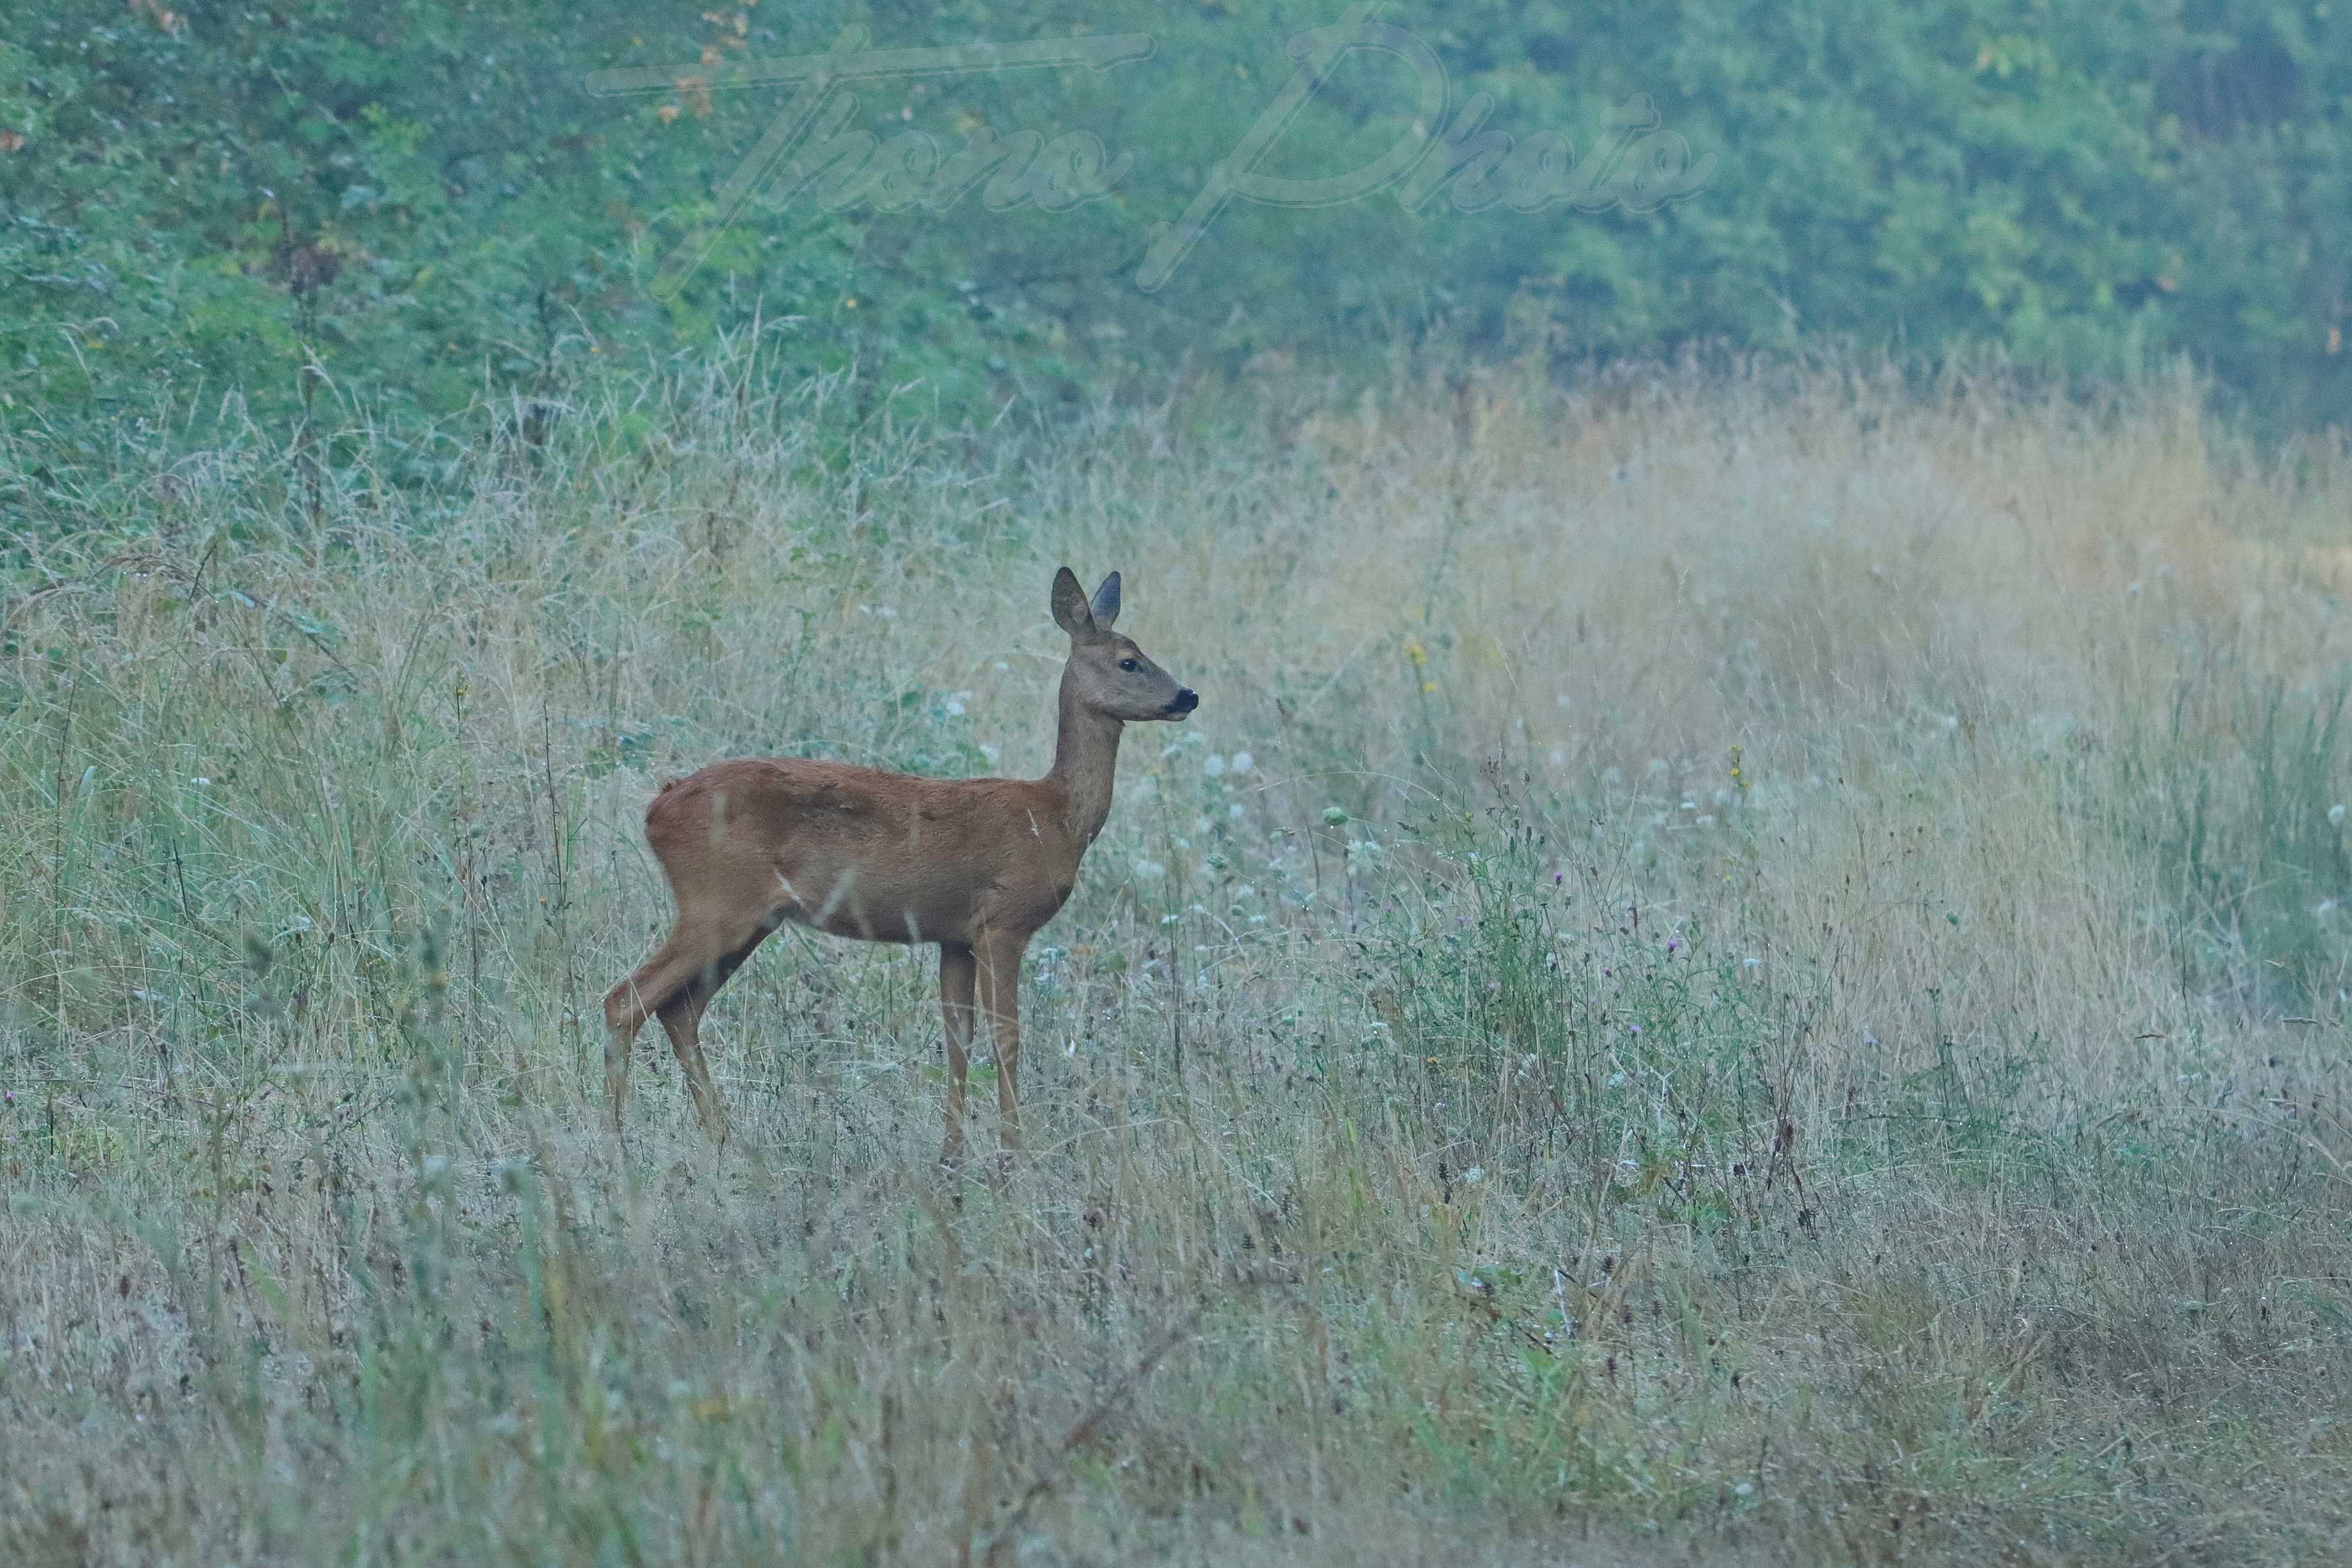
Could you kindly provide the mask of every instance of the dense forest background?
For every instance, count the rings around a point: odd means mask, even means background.
[[[0,21],[0,505],[23,512],[137,454],[258,431],[331,458],[353,430],[423,472],[485,407],[553,406],[606,366],[646,367],[758,333],[761,362],[793,375],[856,364],[865,396],[982,420],[1170,373],[1330,363],[1434,333],[1475,354],[1544,354],[1563,364],[1707,345],[1769,350],[1828,340],[1926,360],[1989,346],[2031,373],[2110,379],[2185,352],[2247,411],[2288,429],[2352,418],[2352,6],[2334,0],[1871,0],[1398,5],[1378,15],[1425,40],[1446,68],[1452,116],[1486,94],[1486,133],[1563,133],[1576,158],[1606,159],[1638,94],[1706,179],[1685,200],[1644,201],[1640,169],[1601,170],[1587,199],[1525,213],[1473,189],[1480,144],[1432,150],[1412,185],[1307,212],[1234,203],[1159,289],[1135,281],[1157,224],[1174,221],[1292,75],[1286,42],[1341,15],[1335,4],[780,4],[597,0],[40,0]],[[953,157],[988,137],[1090,135],[1125,166],[1108,198],[1073,204],[1049,176],[897,212],[773,193],[746,206],[678,290],[654,288],[656,274],[792,97],[789,86],[711,87],[733,62],[822,51],[856,28],[878,49],[1148,32],[1150,55],[1110,67],[983,70],[855,83],[818,131]],[[1343,57],[1259,167],[1295,178],[1357,169],[1399,141],[1427,106],[1400,57],[1362,51]],[[588,90],[596,70],[678,67],[667,90],[617,96]]]

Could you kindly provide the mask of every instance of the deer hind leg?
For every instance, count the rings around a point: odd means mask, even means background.
[[[680,982],[677,971],[679,952],[686,946],[688,933],[682,924],[643,965],[609,992],[603,1004],[609,1032],[605,1051],[605,1121],[608,1131],[617,1137],[621,1131],[628,1085],[630,1058],[635,1038],[658,1005],[666,1001]]]
[[[679,1057],[707,1127],[717,1104],[698,1045],[698,1020],[711,996],[772,927],[714,931],[707,923],[682,920],[668,938],[630,977],[614,988],[605,999],[604,1009],[609,1030],[606,1051],[606,1122],[615,1135],[620,1130],[627,1091],[629,1061],[634,1040],[648,1016],[659,1015]]]
[[[976,967],[973,950],[968,946],[943,943],[940,947],[940,992],[949,1080],[941,1162],[952,1165],[961,1158],[964,1142],[963,1117],[967,1084],[968,1046],[971,1039]]]
[[[712,997],[775,928],[763,924],[734,946],[694,970],[686,984],[656,1010],[680,1064],[700,1121],[706,1132],[723,1148],[729,1137],[729,1125],[699,1043],[699,1024]]]
[[[1019,970],[1029,937],[1024,934],[1017,936],[986,934],[977,947],[977,1008],[989,1020],[994,1049],[1003,1147],[1009,1152],[1021,1148],[1017,1078],[1021,1042],[1018,1015]]]

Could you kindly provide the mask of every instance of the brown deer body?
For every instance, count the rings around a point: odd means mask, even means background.
[[[1119,574],[1111,573],[1090,603],[1066,567],[1054,581],[1053,614],[1072,643],[1060,686],[1058,737],[1053,767],[1042,779],[935,779],[820,761],[758,758],[720,762],[664,785],[646,812],[646,837],[678,904],[670,937],[605,999],[607,1120],[619,1132],[633,1040],[647,1017],[658,1017],[677,1054],[704,1127],[723,1145],[728,1125],[699,1044],[698,1025],[713,995],[763,940],[788,921],[857,940],[938,946],[949,1072],[946,1154],[961,1151],[969,1044],[976,1017],[987,1019],[993,1038],[1003,1145],[1018,1147],[1018,975],[1027,944],[1069,897],[1080,861],[1108,817],[1120,737],[1126,722],[1184,718],[1199,700],[1111,629],[1119,609]]]

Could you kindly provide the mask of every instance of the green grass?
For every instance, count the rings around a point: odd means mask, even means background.
[[[341,487],[317,531],[293,467],[247,451],[90,497],[87,533],[19,544],[0,621],[0,1557],[38,1563],[2299,1563],[2352,1549],[2352,1241],[2342,710],[2352,628],[2326,542],[2352,499],[2341,451],[2276,464],[2219,445],[2186,392],[2093,411],[1964,385],[1922,397],[1866,375],[1629,380],[1587,396],[1499,376],[1441,395],[1411,380],[1343,412],[1281,388],[1213,440],[1146,413],[1016,435],[832,421],[824,386],[765,397],[719,371],[476,454],[430,496]],[[1131,731],[1111,824],[1026,976],[1028,1155],[999,1180],[934,1169],[942,1082],[930,966],[919,957],[788,933],[724,992],[705,1031],[740,1140],[718,1159],[649,1030],[625,1151],[596,1132],[601,993],[659,936],[668,913],[635,825],[656,779],[730,753],[827,755],[936,773],[1042,770],[1058,653],[1045,590],[1059,562],[1129,573],[1126,631],[1204,698],[1196,724]]]

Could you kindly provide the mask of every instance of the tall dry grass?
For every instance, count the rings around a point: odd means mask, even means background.
[[[458,456],[436,495],[311,486],[259,443],[92,498],[89,532],[19,541],[0,635],[0,1543],[14,1562],[730,1562],[2326,1561],[2352,1545],[2352,1226],[2346,975],[2347,454],[2241,451],[2175,386],[2094,410],[1959,377],[1923,391],[1864,369],[1398,381],[1344,405],[1286,386],[1213,425],[1126,408],[1020,436],[855,413],[839,382],[772,393],[738,361]],[[721,996],[707,1032],[743,1147],[714,1159],[666,1060],[641,1071],[626,1153],[594,1134],[595,1002],[667,917],[635,824],[657,776],[735,752],[818,753],[940,773],[1043,768],[1057,660],[1045,587],[1057,563],[1127,570],[1133,633],[1204,699],[1195,725],[1131,733],[1112,824],[1029,974],[1031,1156],[998,1185],[931,1169],[940,1087],[929,967],[899,952],[781,937]]]

